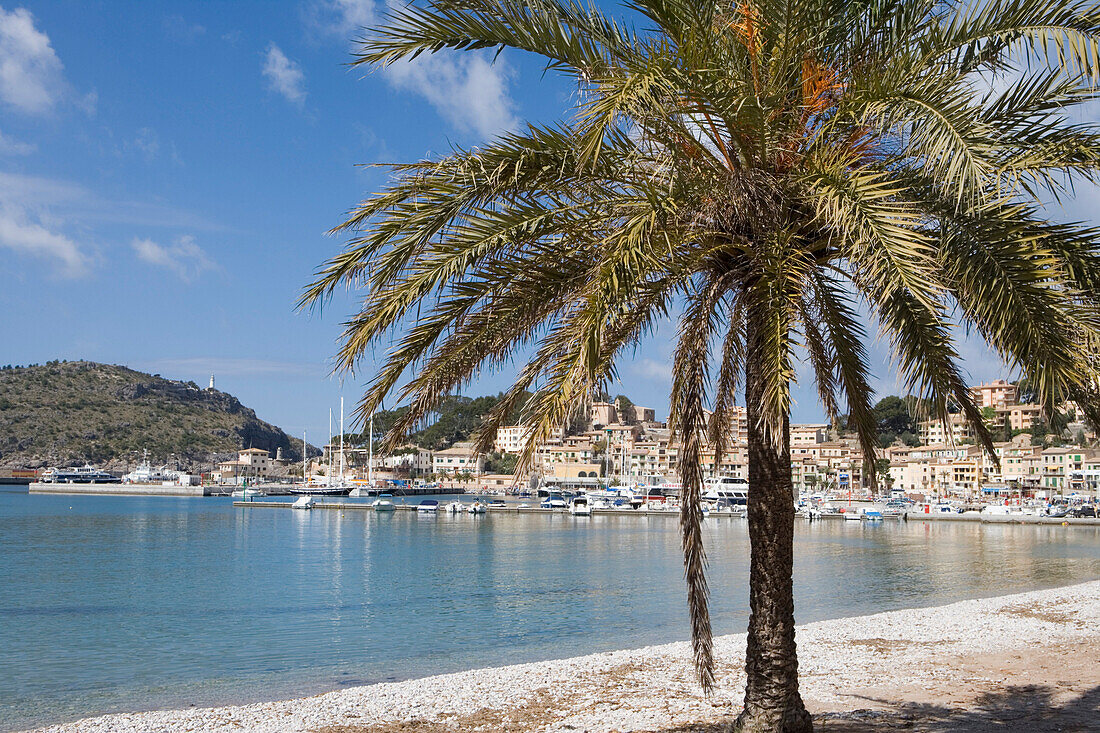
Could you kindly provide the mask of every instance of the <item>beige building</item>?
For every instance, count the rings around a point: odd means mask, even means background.
[[[1016,404],[1017,402],[1018,390],[1017,386],[1002,379],[998,379],[992,382],[975,386],[970,388],[972,397],[979,408],[991,407],[995,409]]]
[[[242,479],[263,479],[271,474],[272,464],[269,451],[256,448],[251,448],[238,451],[238,459],[218,463],[218,467],[214,474],[214,480],[218,482],[237,482]]]
[[[813,445],[825,442],[827,435],[827,425],[823,424],[795,424],[790,426],[790,442],[792,447],[797,446]]]
[[[1034,404],[1015,404],[1015,405],[997,408],[998,423],[1007,424],[1011,430],[1027,430],[1035,423],[1042,419],[1042,409],[1040,405]]]
[[[433,472],[437,474],[479,474],[483,470],[484,457],[474,452],[472,443],[460,442],[444,450],[435,451],[432,456]]]
[[[919,429],[921,442],[926,445],[949,443],[959,444],[972,437],[970,424],[962,413],[955,413],[950,416],[950,425],[946,427],[943,422],[937,419],[926,420],[919,423]]]
[[[603,426],[613,424],[619,422],[618,412],[613,404],[605,402],[593,402],[589,414],[589,421],[594,426]]]

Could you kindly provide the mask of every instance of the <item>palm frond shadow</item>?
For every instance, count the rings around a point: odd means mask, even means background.
[[[828,713],[814,716],[815,731],[819,733],[886,733],[892,731],[919,731],[923,733],[988,733],[1010,731],[1027,731],[1031,733],[1085,733],[1100,730],[1100,684],[1069,700],[1057,701],[1055,687],[1044,685],[1025,685],[1008,687],[979,695],[969,707],[894,701],[864,696],[852,696],[876,704],[875,709],[857,709],[842,713]],[[695,724],[664,729],[660,733],[725,733],[731,729],[732,718],[725,721]]]

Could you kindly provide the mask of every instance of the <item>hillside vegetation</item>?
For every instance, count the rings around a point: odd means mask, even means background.
[[[301,441],[292,441],[281,429],[263,421],[231,395],[215,390],[201,389],[193,382],[173,381],[120,366],[80,361],[0,368],[0,467],[32,467],[77,464],[87,461],[117,470],[137,460],[146,449],[152,462],[163,462],[172,454],[186,467],[209,468],[212,462],[249,446],[270,450],[273,457],[279,447],[290,460],[301,460]]]

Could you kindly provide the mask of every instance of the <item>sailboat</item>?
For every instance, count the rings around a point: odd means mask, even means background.
[[[344,479],[344,469],[345,465],[343,439],[344,427],[344,402],[341,396],[341,404],[340,421],[339,480],[333,483],[332,453],[330,448],[330,465],[324,484],[312,484],[307,481],[300,485],[295,485],[291,490],[291,494],[315,496],[348,496],[354,487]],[[329,432],[331,436],[331,409],[330,412],[330,425]],[[328,443],[331,447],[331,437]]]
[[[349,495],[353,497],[368,496],[375,488],[373,474],[373,412],[370,417],[369,424],[368,455],[368,478],[366,487],[357,487],[351,490]]]

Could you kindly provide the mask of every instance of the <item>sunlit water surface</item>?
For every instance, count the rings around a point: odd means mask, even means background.
[[[564,515],[429,516],[233,507],[230,499],[203,498],[52,496],[0,491],[0,729],[11,730],[111,711],[240,702],[305,695],[338,687],[668,642],[688,635],[676,520],[664,517],[572,517]],[[1100,528],[957,523],[800,521],[796,533],[796,600],[799,623],[1061,585],[1100,577]],[[748,541],[745,520],[709,519],[705,523],[716,634],[743,632],[747,622]]]

